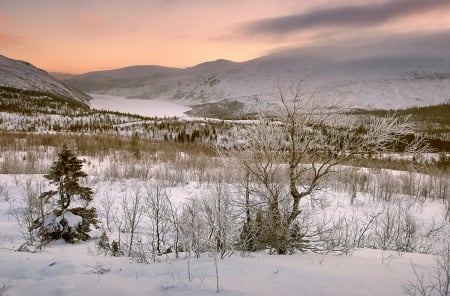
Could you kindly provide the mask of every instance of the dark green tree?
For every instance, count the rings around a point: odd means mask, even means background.
[[[89,203],[92,201],[93,191],[88,187],[81,186],[79,182],[81,178],[88,176],[82,170],[82,160],[81,162],[65,144],[58,157],[51,167],[50,173],[44,176],[52,185],[56,186],[56,190],[50,190],[42,193],[40,197],[47,204],[55,205],[52,210],[44,215],[43,221],[39,221],[39,231],[43,241],[48,241],[63,238],[65,241],[73,243],[79,240],[86,240],[90,238],[88,234],[91,225],[96,226],[98,222],[97,217],[97,213],[95,208],[88,208]],[[77,203],[78,207],[72,205]]]
[[[135,159],[139,159],[140,157],[139,140],[139,136],[137,132],[134,132],[132,135],[130,145],[130,150],[132,154],[135,158]]]

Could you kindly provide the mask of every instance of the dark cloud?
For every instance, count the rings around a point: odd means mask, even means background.
[[[444,9],[450,6],[450,0],[399,0],[380,3],[361,5],[343,6],[332,8],[317,9],[302,13],[280,17],[264,19],[252,22],[243,26],[243,30],[248,34],[269,35],[273,35],[277,36],[296,32],[300,32],[311,29],[326,27],[370,27],[384,23],[394,19],[438,9]]]
[[[289,48],[280,48],[271,50],[265,54],[280,54],[283,56],[305,56],[312,57],[316,55],[329,58],[335,61],[371,58],[390,57],[402,57],[409,56],[418,58],[423,57],[450,58],[450,29],[444,31],[420,32],[384,35],[367,36],[349,40],[339,40],[331,45],[311,46],[307,47],[294,45]]]
[[[417,32],[401,34],[395,34],[387,36],[380,36],[362,46],[363,51],[370,53],[372,51],[376,55],[406,55],[404,54],[435,56],[450,56],[449,47],[450,49],[450,30],[444,31],[433,31]]]

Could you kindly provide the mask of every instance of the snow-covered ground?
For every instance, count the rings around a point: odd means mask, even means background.
[[[191,109],[168,101],[154,100],[130,99],[122,97],[109,95],[89,94],[94,98],[90,102],[91,106],[98,109],[135,114],[152,117],[183,117],[186,111]]]
[[[169,259],[161,258],[162,262],[146,264],[133,263],[125,257],[111,257],[97,254],[93,243],[70,245],[53,244],[41,253],[28,253],[0,250],[0,280],[10,282],[10,295],[191,295],[216,295],[216,282],[214,258],[207,256],[197,259]],[[289,256],[273,256],[262,253],[254,253],[247,257],[241,257],[237,255],[218,261],[219,285],[221,295],[346,295],[403,295],[403,284],[415,278],[410,265],[415,264],[419,272],[428,274],[433,263],[432,255],[406,254],[400,256],[394,253],[371,250],[357,250],[350,256],[341,256],[310,254],[300,254]],[[188,263],[190,266],[191,280],[189,280]]]
[[[181,253],[180,259],[173,258],[173,254],[158,256],[157,262],[137,263],[126,257],[113,257],[99,252],[96,246],[98,233],[94,233],[94,239],[88,242],[70,245],[58,241],[35,253],[15,251],[24,241],[19,226],[16,222],[13,210],[25,193],[27,184],[46,184],[42,175],[0,175],[0,287],[5,283],[10,287],[5,295],[203,295],[216,295],[217,279],[221,295],[403,295],[406,283],[417,281],[412,266],[414,265],[418,274],[424,276],[426,285],[432,276],[436,257],[428,254],[405,253],[368,249],[356,249],[345,255],[302,253],[280,256],[267,254],[263,251],[243,255],[237,250],[229,257],[217,259],[218,277],[216,276],[215,259],[212,253],[205,253],[199,258],[188,257],[186,253]],[[352,206],[347,193],[329,192],[320,192],[315,196],[319,201],[321,207],[315,206],[317,213],[325,212],[330,216],[349,212],[355,216],[373,213],[383,210],[382,205],[368,196],[358,195]],[[93,205],[101,211],[101,202],[111,197],[118,205],[123,198],[148,185],[146,180],[115,180],[102,181],[93,176],[88,182],[93,187],[95,194]],[[172,200],[179,205],[187,199],[208,195],[207,186],[194,182],[176,184],[169,191]],[[413,213],[420,216],[418,221],[442,223],[443,214],[441,201],[430,199],[413,208]],[[91,175],[97,164],[93,162],[84,169]],[[315,208],[309,200],[305,200],[304,208]],[[363,221],[356,227],[365,227]]]

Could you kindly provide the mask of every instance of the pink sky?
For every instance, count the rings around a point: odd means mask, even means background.
[[[153,64],[176,67],[188,67],[206,61],[222,58],[237,61],[242,61],[258,57],[280,48],[335,44],[341,42],[363,42],[368,39],[388,37],[394,34],[424,34],[450,31],[450,0],[386,0],[382,1],[322,0],[310,1],[288,0],[127,0],[41,0],[37,1],[17,0],[12,1],[0,0],[0,54],[17,59],[25,60],[49,71],[75,73],[141,64]]]

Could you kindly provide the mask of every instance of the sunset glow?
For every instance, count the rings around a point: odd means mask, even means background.
[[[344,0],[330,1],[266,0],[233,0],[225,1],[203,0],[132,0],[128,1],[114,0],[46,0],[34,1],[18,0],[12,1],[0,0],[0,54],[16,59],[26,60],[48,71],[74,73],[123,67],[140,64],[153,64],[175,67],[189,67],[202,62],[221,58],[237,61],[242,61],[258,57],[280,48],[335,44],[341,42],[364,41],[373,38],[388,38],[395,34],[420,35],[450,33],[450,0],[399,0],[365,1]]]

